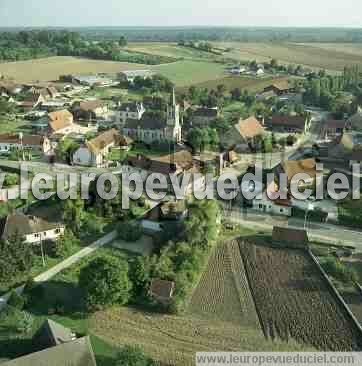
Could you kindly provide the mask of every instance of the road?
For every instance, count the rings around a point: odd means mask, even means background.
[[[310,239],[339,246],[352,246],[356,248],[356,252],[362,253],[362,232],[353,230],[346,227],[323,223],[322,224],[308,221],[307,226],[308,235]],[[275,216],[264,214],[259,214],[255,212],[246,212],[236,209],[224,209],[224,216],[233,222],[245,227],[251,227],[265,231],[272,231],[274,226],[281,226],[299,229],[304,229],[304,219],[290,218]]]

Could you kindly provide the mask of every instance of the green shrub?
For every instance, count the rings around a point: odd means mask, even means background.
[[[323,269],[325,270],[327,274],[345,283],[352,282],[358,282],[358,277],[356,272],[352,269],[345,266],[340,260],[333,258],[328,258],[322,265]]]
[[[25,303],[25,299],[15,291],[12,291],[9,299],[7,303],[8,305],[20,310],[22,310],[24,307]]]

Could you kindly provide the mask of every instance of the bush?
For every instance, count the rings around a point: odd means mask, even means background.
[[[125,345],[121,350],[118,355],[118,359],[116,363],[116,366],[125,366],[123,365],[132,366],[153,366],[157,364],[152,360],[152,359],[145,355],[145,354],[141,348],[137,346],[133,346]]]
[[[342,262],[337,259],[332,258],[328,258],[322,265],[323,269],[327,272],[326,273],[339,280],[345,283],[352,282],[358,282],[358,277],[356,272],[352,269],[345,266]]]
[[[22,310],[24,307],[25,303],[25,299],[15,291],[12,291],[9,299],[7,303],[8,305],[20,310]]]
[[[88,265],[81,269],[79,279],[79,286],[84,290],[86,306],[90,311],[117,304],[122,305],[127,303],[130,297],[132,285],[128,277],[128,264],[126,261],[116,258],[108,256],[106,256],[93,259]]]

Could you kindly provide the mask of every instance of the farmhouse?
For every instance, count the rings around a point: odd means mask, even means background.
[[[55,240],[64,233],[64,225],[48,222],[41,218],[32,216],[27,216],[23,214],[11,214],[0,220],[0,236],[2,240],[6,240],[10,237],[17,234],[24,238],[25,242],[31,244],[38,243],[45,240],[49,240],[53,241]]]
[[[163,156],[150,158],[140,155],[127,157],[122,167],[122,172],[129,174],[136,173],[140,174],[143,181],[145,182],[149,175],[154,173],[164,175],[168,185],[167,192],[173,192],[173,188],[170,179],[170,175],[176,176],[179,181],[182,181],[185,174],[194,174],[200,172],[200,164],[194,160],[191,153],[185,150],[181,150],[172,154]],[[180,193],[185,196],[192,192],[193,187],[197,190],[202,189],[205,185],[205,178],[202,176],[199,177],[195,176],[193,182],[190,180],[188,184],[183,187],[184,191]]]
[[[127,119],[140,120],[145,112],[146,111],[144,107],[142,102],[128,102],[120,104],[115,113],[115,122],[118,124],[122,123],[125,124]]]
[[[277,81],[270,85],[264,88],[263,93],[272,92],[276,94],[274,95],[280,96],[286,94],[292,93],[294,90],[294,88],[290,86],[290,85],[288,80],[279,80],[281,81]]]
[[[283,245],[290,246],[293,248],[298,248],[307,249],[309,241],[307,233],[305,230],[289,228],[285,227],[274,227],[273,230],[272,239],[273,243]]]
[[[19,84],[16,84],[14,81],[10,80],[0,80],[0,94],[3,94],[9,96],[14,96],[20,94],[23,89],[23,86]]]
[[[270,213],[278,215],[287,216],[292,216],[292,206],[291,202],[289,198],[283,199],[279,198],[278,187],[275,182],[271,182],[263,193],[261,199],[256,198],[252,201],[253,209],[265,213]]]
[[[204,126],[206,127],[214,120],[219,116],[219,111],[217,107],[213,108],[200,107],[193,111],[191,118],[192,124],[194,126],[200,126],[200,127]]]
[[[152,279],[150,287],[150,295],[154,298],[159,302],[165,305],[169,304],[172,299],[175,288],[175,284],[173,281],[169,281],[158,279]]]
[[[102,167],[106,162],[106,157],[110,152],[113,147],[118,147],[122,149],[128,149],[131,143],[130,139],[120,135],[120,133],[115,129],[111,129],[99,135],[93,139],[88,141],[84,145],[80,147],[74,152],[73,157],[73,163],[77,165],[86,166]]]
[[[67,110],[59,110],[61,111],[57,111],[49,113],[48,116],[49,129],[51,134],[55,133],[59,134],[66,135],[72,132],[73,130],[74,125],[73,120],[73,115]]]
[[[35,108],[42,103],[46,101],[46,99],[41,93],[35,92],[37,93],[31,93],[27,95],[26,96],[23,101],[19,102],[18,105],[24,109],[28,110],[31,109]]]
[[[166,116],[155,113],[144,113],[140,120],[128,118],[124,124],[121,120],[121,129],[124,135],[130,137],[135,141],[142,142],[149,144],[157,142],[180,143],[182,138],[181,131],[181,123],[180,106],[176,103],[175,92],[173,91],[170,102],[167,108],[167,112]]]
[[[108,106],[99,100],[89,100],[91,101],[86,101],[76,102],[73,106],[72,111],[75,119],[87,121],[91,122],[96,121],[105,117],[108,111]]]
[[[221,142],[224,146],[228,147],[234,147],[238,151],[244,151],[256,146],[257,142],[257,137],[264,135],[264,128],[260,122],[253,116],[251,116],[244,120],[240,119],[238,123],[233,126],[230,130],[226,132],[224,136],[221,137]]]
[[[275,132],[294,133],[304,133],[308,132],[310,126],[310,122],[308,121],[307,117],[300,116],[278,115],[274,115],[270,118],[267,118],[265,121],[266,126],[270,129]]]
[[[7,152],[16,149],[29,149],[40,152],[46,154],[51,150],[51,146],[49,141],[47,137],[38,135],[29,135],[20,133],[18,134],[4,134],[0,135],[0,153]]]

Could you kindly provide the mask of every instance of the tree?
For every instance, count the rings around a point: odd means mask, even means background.
[[[150,264],[147,257],[143,256],[137,256],[130,264],[130,269],[129,273],[130,279],[133,285],[133,292],[135,296],[139,296],[145,293],[148,288],[148,285],[150,281]]]
[[[274,69],[278,67],[278,62],[277,60],[273,58],[274,59],[271,59],[270,63],[270,67]]]
[[[118,42],[118,43],[120,47],[124,47],[127,46],[127,39],[123,36],[121,36]]]
[[[74,232],[75,233],[79,233],[81,228],[82,220],[84,213],[84,201],[80,198],[78,196],[78,198],[74,200],[70,199],[64,200],[62,206],[63,204],[63,219],[66,224],[67,224],[68,228]]]
[[[241,97],[241,92],[240,88],[236,88],[232,90],[231,91],[231,96],[232,100],[239,101]]]
[[[80,245],[80,241],[76,238],[71,230],[65,230],[64,234],[60,237],[58,239],[54,244],[54,248],[53,253],[55,257],[61,258],[65,258],[71,255],[73,248],[78,246]]]
[[[130,292],[132,287],[128,277],[128,264],[126,261],[116,258],[108,256],[106,256],[93,259],[88,265],[81,269],[79,279],[79,285],[84,292],[86,305],[89,310],[93,310],[117,304],[122,305],[127,303],[130,297]]]
[[[59,142],[55,150],[55,154],[57,159],[61,161],[67,162],[69,164],[71,163],[74,152],[78,149],[80,145],[73,140],[68,138],[65,138],[65,139]]]
[[[140,239],[142,235],[142,230],[139,224],[135,223],[129,224],[131,223],[121,223],[118,227],[118,232],[119,236],[122,240],[130,242],[134,242]]]
[[[118,359],[116,362],[115,366],[155,366],[156,364],[152,359],[145,355],[145,354],[141,348],[137,346],[135,346],[125,345],[121,350],[118,355]]]
[[[16,233],[10,237],[6,240],[0,241],[0,282],[4,282],[14,280],[14,277],[27,271],[29,271],[32,266],[34,258],[34,254],[31,246],[25,242],[19,234]]]

